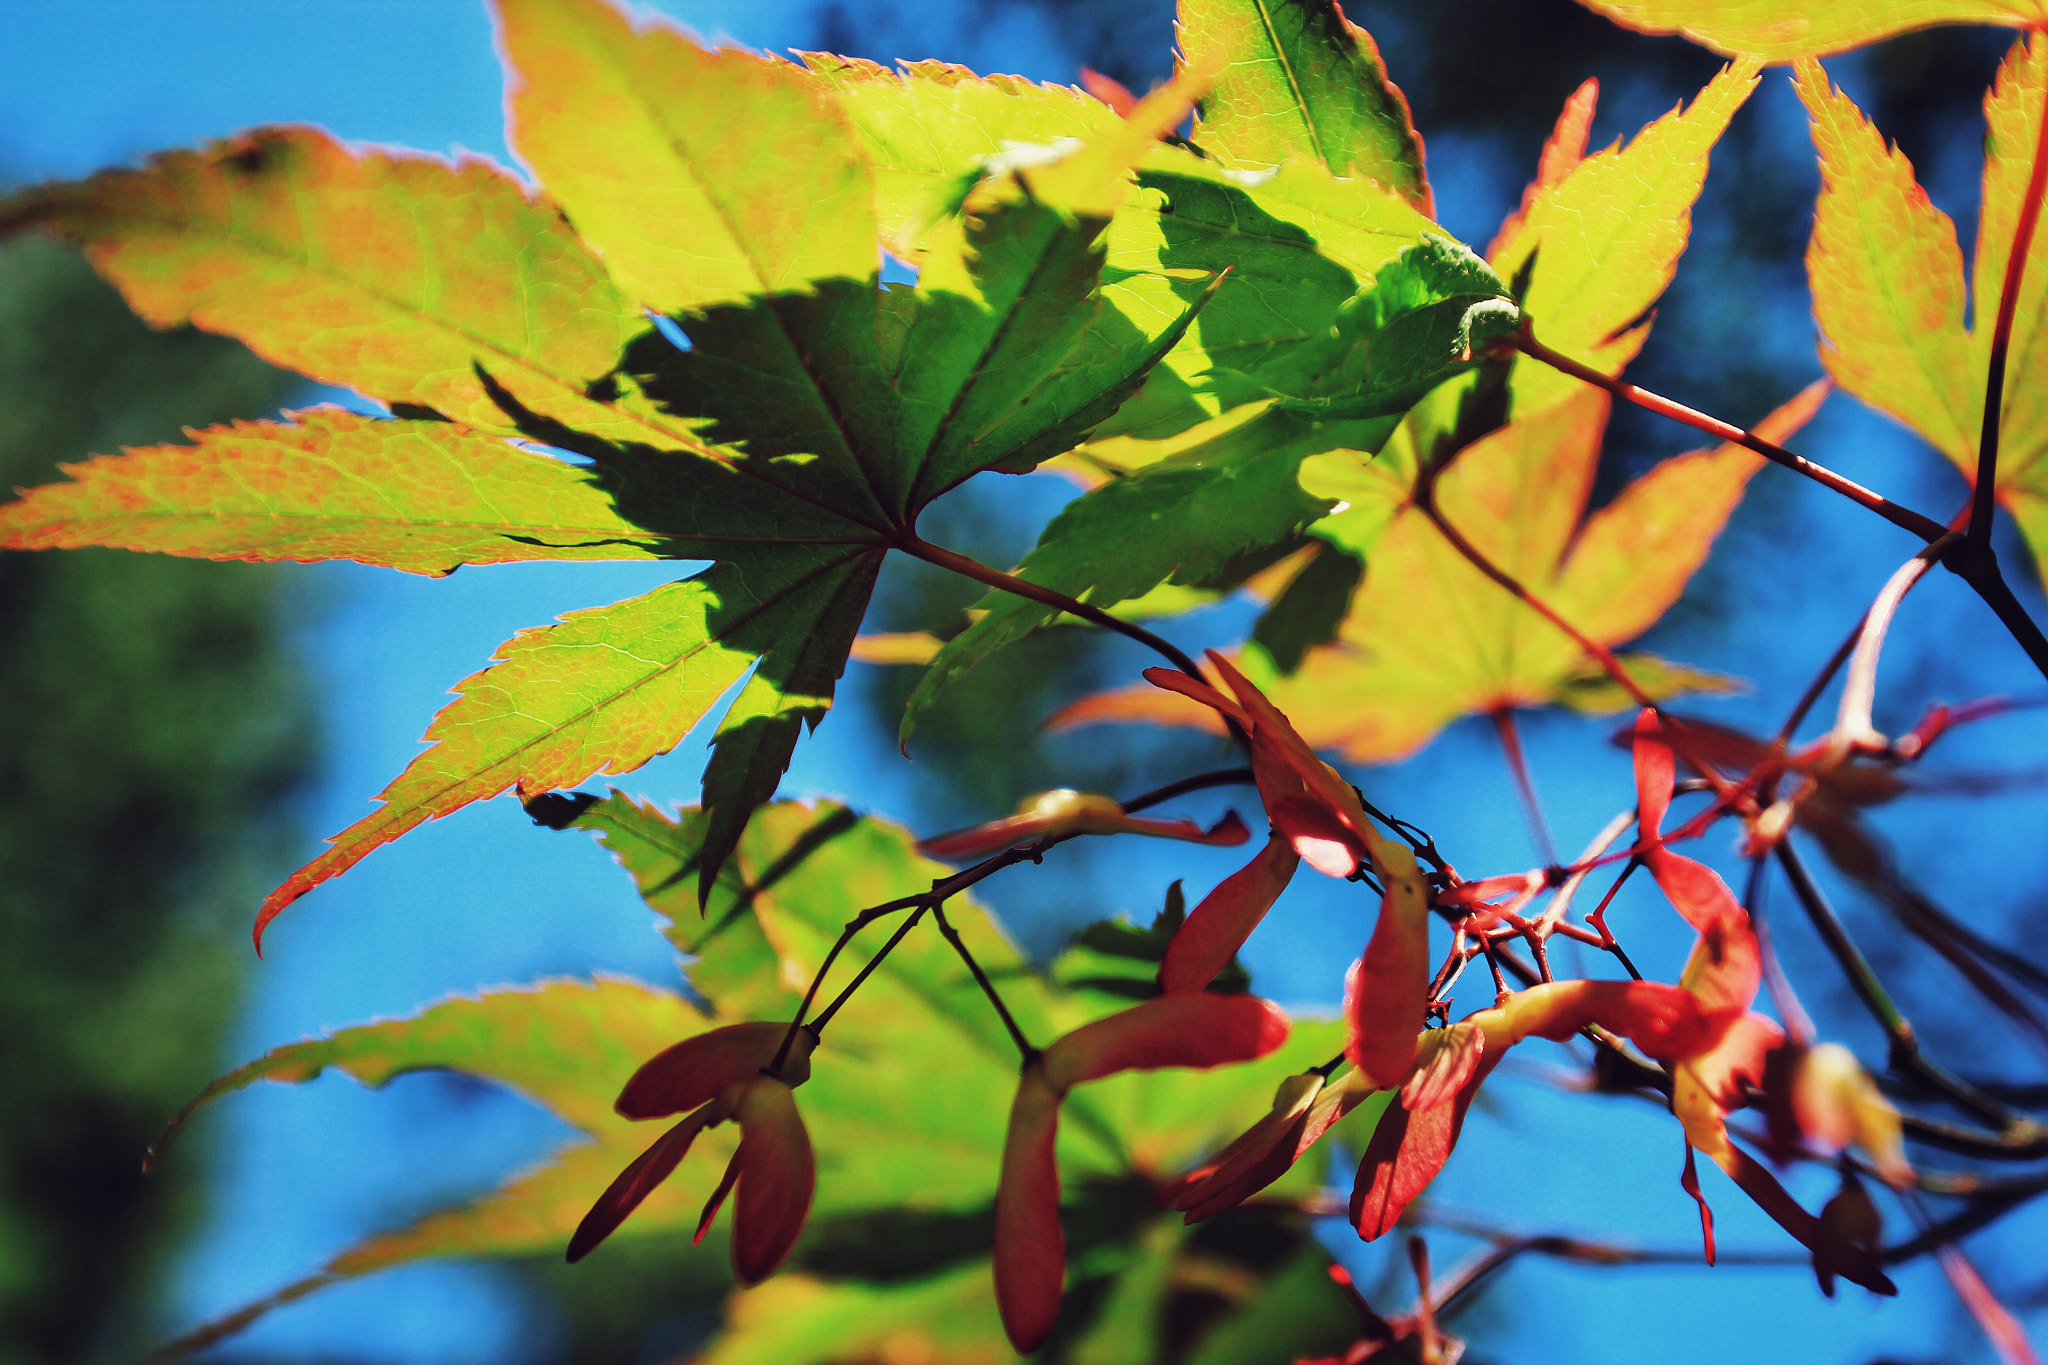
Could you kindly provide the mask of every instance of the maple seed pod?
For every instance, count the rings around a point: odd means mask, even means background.
[[[1791,1109],[1802,1135],[1810,1143],[1833,1155],[1854,1142],[1868,1153],[1887,1182],[1899,1188],[1911,1180],[1912,1171],[1904,1156],[1900,1116],[1846,1046],[1823,1042],[1807,1050],[1795,1069],[1791,1083]]]
[[[1413,1070],[1417,1037],[1426,1021],[1430,977],[1427,894],[1417,861],[1408,849],[1394,846],[1373,859],[1386,884],[1379,917],[1365,951],[1346,976],[1347,1057],[1381,1089],[1402,1084]]]
[[[1247,842],[1251,832],[1233,811],[1206,832],[1192,822],[1152,820],[1127,815],[1119,804],[1107,796],[1057,788],[1026,797],[1012,816],[920,841],[917,848],[926,855],[951,861],[967,861],[988,856],[1039,838],[1077,834],[1131,833],[1205,844],[1230,846]]]
[[[1290,882],[1301,858],[1287,840],[1276,832],[1252,861],[1219,884],[1182,923],[1167,945],[1159,976],[1161,990],[1168,996],[1202,991],[1229,962]]]
[[[815,1159],[789,1084],[763,1074],[745,1085],[734,1106],[734,1117],[742,1129],[742,1139],[729,1168],[737,1178],[732,1254],[734,1270],[744,1284],[754,1284],[767,1277],[784,1260],[804,1225],[815,1190]]]
[[[1173,1067],[1205,1067],[1257,1059],[1283,1044],[1291,1028],[1285,1013],[1268,1001],[1249,995],[1227,996],[1198,993],[1152,999],[1068,1033],[1045,1050],[1042,1062],[1045,1079],[1059,1094],[1079,1083],[1124,1071]]]
[[[1065,1266],[1064,1238],[1059,1216],[1060,1182],[1054,1151],[1061,1094],[1047,1083],[1041,1066],[1035,1062],[1025,1068],[1009,1119],[995,1212],[994,1282],[1000,1315],[1009,1340],[1020,1354],[1031,1354],[1050,1336],[1057,1319],[1063,1290]]]
[[[629,1119],[648,1119],[686,1112],[711,1101],[732,1085],[771,1065],[790,1029],[786,1022],[747,1022],[715,1028],[677,1043],[643,1064],[626,1084],[615,1104],[616,1112]],[[809,1057],[818,1040],[806,1030],[799,1029],[780,1074],[792,1086],[809,1077]]]

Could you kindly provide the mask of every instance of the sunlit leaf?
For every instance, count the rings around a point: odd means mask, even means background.
[[[2040,131],[2042,100],[2048,96],[2048,43],[2032,37],[2014,44],[1984,105],[1988,128],[1979,233],[1971,285],[1966,289],[1954,226],[1916,183],[1911,166],[1831,83],[1817,63],[1802,63],[1796,85],[1812,120],[1824,180],[1807,259],[1823,341],[1820,357],[1843,388],[1910,426],[1948,457],[1968,480],[1975,476],[1992,332]],[[2036,232],[2018,296],[2003,393],[1997,495],[2019,523],[2039,563],[2048,563],[2048,405],[2040,380],[2048,354],[2048,237]],[[1966,299],[1973,326],[1964,328]]]
[[[193,444],[158,446],[65,467],[73,482],[45,486],[0,509],[0,545],[18,550],[103,545],[205,558],[302,561],[348,559],[429,574],[444,574],[461,565],[540,559],[652,558],[664,553],[664,536],[625,520],[585,474],[566,464],[448,422],[371,420],[334,408],[296,413],[291,424],[240,422],[193,433]]]
[[[1228,166],[1265,170],[1290,160],[1315,160],[1335,175],[1373,180],[1400,194],[1424,214],[1432,213],[1421,140],[1414,130],[1405,98],[1390,82],[1376,46],[1368,34],[1349,22],[1334,0],[1187,0],[1179,6],[1178,35],[1184,59],[1195,66],[1215,60],[1225,63],[1201,109],[1193,140]]]
[[[1514,326],[1518,315],[1499,280],[1470,252],[1441,238],[1428,238],[1387,265],[1369,288],[1343,306],[1333,327],[1253,375],[1233,374],[1224,382],[1242,385],[1272,405],[1250,420],[1217,419],[1196,431],[1216,434],[1085,494],[1050,524],[1017,572],[1022,577],[1101,607],[1140,596],[1163,583],[1198,585],[1218,574],[1234,556],[1283,542],[1327,512],[1331,505],[1301,492],[1296,476],[1304,457],[1338,447],[1367,457],[1387,439],[1402,413],[1428,388],[1471,364],[1477,344]],[[986,613],[942,649],[911,696],[898,739],[906,744],[920,716],[941,691],[994,651],[1054,619],[1056,612],[1028,599],[997,593],[983,600]],[[1121,547],[1117,557],[1100,553],[1105,543]]]
[[[621,288],[651,309],[668,312],[800,289],[811,279],[868,277],[875,270],[876,234],[869,169],[848,126],[823,90],[798,68],[737,50],[706,51],[678,30],[656,22],[637,28],[606,0],[495,0],[508,67],[511,144],[564,207],[582,240],[594,247]],[[804,174],[791,175],[786,149],[801,144]]]
[[[1353,761],[1384,761],[1412,752],[1458,715],[1572,699],[1583,689],[1591,664],[1569,638],[1468,563],[1417,505],[1412,492],[1397,502],[1334,644],[1309,651],[1295,673],[1284,676],[1256,646],[1242,653],[1243,665],[1315,747],[1336,749]],[[1600,644],[1616,645],[1641,633],[1676,601],[1763,459],[1733,443],[1664,460],[1591,517],[1584,516],[1609,403],[1603,392],[1588,388],[1568,404],[1512,423],[1469,447],[1432,483],[1435,506],[1476,548]],[[1137,719],[1206,726],[1214,724],[1160,690],[1132,688],[1083,700],[1054,717],[1055,726]],[[1757,425],[1760,431],[1784,436],[1808,419],[1827,391],[1816,384]],[[1665,665],[1648,670],[1641,682],[1685,690],[1700,676]]]
[[[410,1224],[373,1235],[332,1258],[322,1271],[286,1286],[275,1295],[189,1335],[179,1345],[192,1350],[244,1327],[260,1313],[344,1279],[427,1257],[507,1256],[559,1250],[597,1192],[653,1139],[655,1132],[614,1115],[610,1101],[627,1077],[653,1052],[709,1026],[709,1018],[675,994],[617,979],[561,981],[445,1001],[409,1018],[379,1022],[277,1049],[214,1082],[185,1112],[260,1080],[301,1083],[336,1068],[373,1087],[420,1070],[451,1070],[508,1086],[581,1130],[595,1142],[564,1147],[546,1164],[469,1204],[425,1215]],[[652,1195],[628,1235],[692,1218],[734,1143],[730,1129],[719,1129],[700,1140],[709,1151]]]
[[[1657,34],[1678,33],[1724,54],[1750,53],[1776,63],[1842,51],[1936,24],[1986,24],[2028,27],[2048,22],[2048,11],[2039,0],[1839,0],[1821,5],[1794,0],[1580,0],[1623,26]]]
[[[475,373],[480,365],[523,401],[558,416],[630,431],[636,426],[584,399],[584,388],[611,369],[624,343],[647,326],[558,214],[484,160],[449,162],[415,154],[353,153],[320,130],[283,126],[156,158],[142,171],[109,171],[82,182],[48,186],[0,203],[0,228],[38,221],[81,248],[141,316],[159,327],[185,322],[235,336],[278,365],[393,403],[418,404],[477,427],[503,429],[507,418]]]

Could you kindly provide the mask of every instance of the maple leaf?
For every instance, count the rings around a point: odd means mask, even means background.
[[[554,982],[445,1001],[407,1019],[383,1021],[277,1049],[213,1083],[182,1116],[261,1079],[302,1083],[336,1067],[373,1086],[424,1067],[455,1070],[516,1089],[596,1141],[566,1146],[544,1164],[476,1200],[365,1239],[313,1274],[182,1339],[192,1349],[243,1328],[263,1312],[342,1280],[422,1258],[558,1254],[594,1199],[659,1133],[613,1111],[622,1086],[643,1062],[719,1022],[675,992],[602,978]],[[931,1218],[983,1216],[995,1197],[1008,1096],[1016,1082],[1016,1050],[960,960],[936,932],[903,940],[826,1030],[800,1097],[821,1172],[806,1244],[871,1236],[868,1222],[896,1209]],[[842,928],[861,908],[926,888],[947,869],[918,856],[907,831],[829,803],[779,802],[762,809],[714,880],[708,921],[700,919],[691,873],[701,862],[712,817],[695,808],[674,817],[615,793],[610,799],[558,799],[562,825],[598,834],[664,921],[692,989],[725,1019],[786,1020]],[[1341,1025],[1307,1020],[1287,1045],[1262,1063],[1197,1074],[1136,1073],[1092,1083],[1069,1099],[1061,1165],[1082,1184],[1181,1164],[1220,1129],[1252,1118],[1264,1089],[1341,1047]],[[955,899],[947,915],[1032,1036],[1047,1040],[1131,1004],[1107,991],[1055,988],[1029,971],[993,920],[969,900]],[[702,1147],[620,1224],[612,1240],[692,1229],[735,1140],[725,1125],[696,1138]],[[923,1256],[914,1273],[950,1273],[964,1258],[988,1301],[986,1241],[891,1250],[896,1258]],[[713,1248],[687,1273],[715,1278]]]
[[[2048,41],[2032,36],[2015,43],[1984,103],[1988,131],[1974,278],[1967,287],[1954,223],[1928,200],[1911,167],[1813,61],[1800,64],[1795,85],[1809,112],[1823,179],[1807,261],[1826,368],[1844,389],[1909,426],[1949,458],[1968,481],[1976,474],[1992,331],[2040,131],[2042,102],[2048,95]],[[2019,291],[2003,398],[1996,496],[2015,518],[2040,565],[2048,565],[2048,399],[2038,381],[2048,320],[2048,242],[2036,233]],[[1963,326],[1967,302],[1976,326]]]
[[[1601,644],[1614,645],[1639,635],[1677,599],[1763,458],[1733,443],[1664,460],[1591,517],[1584,515],[1610,399],[1588,387],[1559,407],[1515,421],[1474,443],[1423,486],[1403,485],[1392,471],[1382,471],[1382,499],[1393,507],[1335,643],[1309,651],[1294,674],[1284,676],[1256,645],[1244,651],[1239,662],[1316,748],[1335,748],[1353,762],[1386,761],[1412,752],[1458,715],[1572,699],[1590,665],[1574,642],[1478,570],[1445,537],[1420,503],[1424,497],[1482,553]],[[1154,689],[1123,689],[1078,702],[1054,716],[1051,726],[1138,719],[1215,728],[1204,716]],[[1825,382],[1808,388],[1757,426],[1760,431],[1788,435],[1808,418],[1827,393]],[[1691,688],[1728,686],[1727,681],[1681,669],[1652,680]]]
[[[137,453],[34,496],[0,523],[6,544],[111,543],[219,557],[349,557],[431,571],[522,557],[715,559],[695,578],[513,638],[430,726],[427,749],[382,793],[379,807],[265,900],[256,933],[292,899],[423,821],[515,786],[524,795],[633,767],[670,748],[744,677],[717,730],[704,790],[715,815],[704,871],[714,873],[755,807],[772,795],[801,729],[827,710],[884,553],[914,546],[918,509],[981,469],[1021,470],[1072,445],[1118,406],[1183,334],[1207,287],[1135,321],[1102,297],[1103,234],[1135,162],[1188,106],[1178,88],[1161,92],[1087,146],[961,185],[956,212],[935,226],[918,287],[881,287],[870,169],[854,131],[820,81],[800,68],[738,52],[707,53],[665,27],[636,30],[603,0],[509,0],[499,9],[519,151],[551,182],[560,210],[483,163],[352,152],[315,130],[280,129],[20,197],[0,211],[7,223],[38,221],[79,242],[148,318],[231,331],[277,362],[391,403],[407,420],[383,424],[331,416],[197,434],[197,447]],[[540,443],[590,462],[578,467],[503,445],[504,436]],[[334,461],[361,455],[363,485],[348,488]],[[645,308],[667,311],[684,346],[649,324]],[[804,174],[791,176],[782,150],[803,142]],[[490,499],[507,478],[524,490],[500,510]],[[311,501],[331,515],[317,527],[295,519]],[[157,530],[139,530],[134,514],[143,494]]]
[[[2048,20],[2048,9],[2038,0],[1858,0],[1854,3],[1813,4],[1803,0],[1580,0],[1585,5],[1625,27],[1653,34],[1680,34],[1726,55],[1753,54],[1775,63],[1839,52],[1903,33],[1940,24],[1984,24],[2034,27]]]
[[[1318,162],[1335,175],[1374,180],[1400,194],[1422,213],[1433,217],[1433,203],[1424,168],[1422,138],[1415,132],[1404,95],[1390,82],[1375,43],[1365,31],[1350,23],[1334,0],[1187,0],[1179,6],[1178,33],[1184,60],[1195,64],[1214,58],[1225,62],[1203,102],[1192,139],[1227,166],[1266,171],[1292,159]]]

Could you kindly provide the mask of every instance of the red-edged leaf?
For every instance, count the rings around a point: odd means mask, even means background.
[[[1385,889],[1375,930],[1360,960],[1347,975],[1345,1013],[1348,1026],[1346,1056],[1380,1088],[1398,1085],[1407,1079],[1414,1062],[1417,1036],[1424,1027],[1430,974],[1427,891],[1414,856],[1404,847],[1389,846],[1376,861]]]
[[[1124,1071],[1174,1067],[1208,1067],[1262,1057],[1285,1042],[1290,1026],[1286,1014],[1268,1001],[1249,995],[1228,996],[1200,993],[1161,996],[1067,1033],[1044,1051],[1043,1070],[1046,1082],[1061,1094],[1077,1084]]]
[[[1584,4],[1628,28],[1655,34],[1677,33],[1723,54],[1753,53],[1773,62],[1842,51],[1936,24],[1994,24],[2027,27],[2048,23],[2048,8],[2038,0],[1891,0],[1887,3],[1811,3],[1806,0],[1580,0]]]
[[[1168,995],[1202,991],[1232,958],[1290,882],[1300,858],[1284,837],[1274,834],[1250,863],[1224,880],[1198,904],[1168,942],[1159,976],[1160,989]]]
[[[599,1198],[575,1230],[565,1256],[570,1264],[579,1261],[612,1233],[651,1192],[671,1175],[700,1132],[716,1120],[708,1107],[681,1120],[624,1169]]]
[[[744,1284],[754,1284],[770,1275],[786,1256],[802,1229],[815,1190],[815,1159],[790,1086],[773,1077],[758,1076],[745,1087],[734,1112],[744,1135],[732,1161],[738,1172],[732,1255],[735,1272]]]
[[[787,1023],[749,1022],[720,1027],[675,1044],[641,1066],[627,1083],[615,1104],[616,1112],[626,1118],[644,1120],[692,1110],[718,1097],[728,1086],[751,1077],[771,1063],[789,1029]],[[793,1056],[810,1038],[800,1031]]]
[[[598,249],[620,287],[656,311],[669,312],[797,289],[825,276],[865,280],[875,270],[877,237],[872,176],[851,125],[819,81],[798,67],[738,49],[707,50],[660,20],[636,27],[607,0],[495,0],[502,44],[508,61],[510,141],[564,206],[580,235]],[[802,146],[802,174],[792,174],[786,151]]]
[[[1489,259],[1497,258],[1503,245],[1518,235],[1540,192],[1551,189],[1561,183],[1584,159],[1599,92],[1598,78],[1588,78],[1568,98],[1540,155],[1537,176],[1525,189],[1519,207],[1504,222],[1485,252]]]
[[[1022,1355],[1036,1350],[1050,1335],[1058,1316],[1065,1271],[1065,1244],[1059,1216],[1060,1184],[1055,1152],[1060,1097],[1037,1066],[1026,1068],[1012,1107],[1003,1154],[1002,1176],[995,1207],[994,1281],[1002,1321],[1010,1341]]]
[[[809,563],[791,562],[780,577],[719,565],[696,577],[608,607],[570,613],[555,626],[523,631],[498,649],[495,664],[458,685],[459,700],[440,712],[424,736],[431,746],[380,794],[381,809],[336,836],[332,849],[297,872],[264,902],[255,930],[259,944],[264,926],[297,897],[419,824],[515,786],[525,795],[573,785],[598,772],[625,773],[673,747],[755,660],[757,651],[744,647],[760,632],[827,613],[848,577],[873,576],[873,558],[858,550],[833,547],[818,551]],[[849,637],[855,624],[841,620]]]
[[[291,561],[346,559],[435,576],[462,565],[521,561],[660,557],[665,537],[626,520],[582,470],[452,423],[369,419],[336,408],[294,413],[292,423],[243,422],[191,432],[192,444],[142,448],[60,467],[73,481],[30,490],[20,501],[0,506],[0,548],[38,549],[101,545],[218,560]]]
[[[116,171],[31,192],[0,210],[0,219],[41,222],[80,247],[141,316],[160,328],[185,323],[237,336],[264,358],[314,378],[393,402],[419,404],[471,425],[504,429],[509,419],[476,374],[479,365],[527,406],[579,425],[650,434],[583,396],[586,386],[612,369],[627,341],[648,328],[558,212],[533,200],[512,178],[481,160],[353,152],[314,127],[281,127],[158,157],[143,171]]]

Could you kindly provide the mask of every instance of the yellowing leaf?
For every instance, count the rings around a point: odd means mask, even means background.
[[[1412,126],[1406,99],[1390,81],[1371,36],[1348,21],[1334,0],[1182,0],[1177,31],[1186,63],[1223,63],[1200,113],[1193,140],[1226,166],[1267,170],[1289,160],[1314,160],[1335,176],[1371,179],[1396,192],[1426,216],[1433,213],[1420,139]]]
[[[520,400],[559,416],[617,425],[620,420],[582,397],[585,387],[611,369],[626,340],[646,327],[559,215],[482,160],[445,161],[417,155],[354,154],[319,129],[267,128],[199,150],[167,153],[139,172],[110,171],[76,184],[47,186],[0,205],[0,228],[38,220],[80,247],[140,315],[158,327],[186,323],[236,336],[273,363],[383,400],[424,406],[472,426],[503,429],[507,419],[475,373],[480,364]]]
[[[1966,289],[1954,226],[1917,185],[1910,165],[1829,81],[1817,62],[1802,63],[1796,85],[1811,117],[1824,180],[1807,260],[1823,342],[1820,358],[1844,389],[1904,422],[1943,452],[1969,480],[1976,469],[1992,333],[2048,92],[2048,42],[2034,36],[2015,43],[1984,106],[1989,127],[1969,329],[1964,328]],[[2037,232],[2021,279],[2003,394],[1996,496],[2015,515],[2039,563],[2048,563],[2048,397],[2041,391],[2048,372],[2048,238]]]
[[[1812,118],[1814,143],[1820,152],[1823,184],[1807,256],[1817,321],[1826,340],[1821,357],[1839,384],[1918,430],[1946,453],[1974,460],[1981,411],[1981,378],[1972,383],[1968,336],[1963,325],[1965,294],[1962,257],[1951,220],[1931,204],[1903,154],[1890,148],[1847,97],[1834,90],[1817,62],[1800,65],[1796,87]]]
[[[925,233],[943,214],[947,197],[960,178],[988,159],[1012,150],[1014,163],[1029,161],[1032,152],[1056,147],[1065,140],[1097,137],[1117,127],[1119,117],[1108,106],[1072,86],[1041,85],[1010,75],[979,76],[965,67],[938,61],[907,62],[900,71],[868,60],[804,51],[798,55],[838,96],[874,164],[877,211],[885,241],[908,261],[922,258]]]
[[[1721,71],[1692,102],[1649,125],[1625,145],[1618,144],[1580,160],[1552,184],[1541,184],[1492,248],[1489,261],[1503,279],[1514,280],[1533,254],[1536,262],[1521,301],[1537,335],[1547,346],[1612,375],[1634,357],[1644,338],[1638,323],[1671,281],[1690,233],[1690,211],[1707,175],[1709,153],[1758,81],[1758,62],[1744,58]],[[1518,362],[1513,384],[1516,406],[1527,412],[1553,406],[1578,383],[1544,366]]]
[[[801,288],[809,281],[831,277],[866,279],[875,269],[876,232],[869,170],[848,123],[818,84],[799,68],[738,51],[705,51],[676,29],[654,22],[637,30],[607,0],[495,0],[509,73],[512,144],[563,205],[582,238],[598,250],[623,290],[662,313]],[[790,150],[801,147],[803,174],[791,174]]]
[[[1838,52],[1906,32],[1939,24],[1990,24],[2029,27],[2048,22],[2048,8],[2036,0],[1780,0],[1580,0],[1623,26],[1651,33],[1678,33],[1724,54],[1752,53],[1774,63]]]
[[[658,558],[667,538],[623,518],[584,472],[452,423],[370,419],[327,407],[296,414],[290,424],[241,422],[191,433],[194,444],[158,446],[62,467],[74,481],[38,488],[0,509],[0,548],[33,549],[102,545],[207,558],[306,562],[343,558],[427,574],[445,574],[460,565],[543,559]]]
[[[1475,568],[1436,527],[1410,491],[1397,507],[1368,558],[1366,576],[1332,645],[1309,650],[1297,671],[1283,676],[1259,650],[1245,651],[1244,666],[1311,744],[1359,762],[1391,761],[1422,746],[1446,723],[1464,714],[1576,699],[1590,664],[1572,640]],[[1663,461],[1581,525],[1610,401],[1603,391],[1586,388],[1564,405],[1510,423],[1462,451],[1429,492],[1444,519],[1487,557],[1597,642],[1611,647],[1641,633],[1675,602],[1763,459],[1733,443]],[[1159,689],[1126,689],[1082,702],[1053,718],[1056,726],[1143,718],[1170,724],[1195,723],[1187,707],[1154,701]],[[1828,390],[1824,383],[1807,389],[1757,426],[1777,440],[1807,421]],[[1686,687],[1700,676],[1661,665],[1642,681]]]
[[[256,934],[291,901],[422,822],[516,786],[527,795],[574,784],[597,772],[627,772],[672,747],[778,638],[795,638],[844,656],[859,619],[838,606],[847,592],[864,598],[880,560],[876,551],[834,546],[781,557],[775,574],[744,572],[728,564],[613,606],[571,613],[557,625],[522,632],[499,649],[494,665],[459,684],[459,699],[438,715],[424,736],[431,746],[379,795],[380,809],[335,837],[332,847],[267,897],[257,920]],[[810,696],[801,705],[821,710],[824,703]]]
[[[260,1080],[306,1082],[334,1067],[373,1087],[410,1072],[441,1068],[495,1081],[528,1097],[596,1140],[560,1150],[546,1165],[467,1205],[426,1215],[410,1224],[371,1236],[332,1259],[322,1270],[183,1338],[168,1350],[196,1350],[243,1328],[262,1313],[344,1279],[427,1257],[505,1256],[553,1251],[563,1245],[597,1193],[653,1139],[657,1131],[614,1115],[610,1101],[637,1067],[657,1051],[706,1028],[711,1021],[678,995],[619,979],[592,981],[556,981],[447,1000],[409,1018],[378,1022],[277,1049],[215,1081],[181,1114]],[[704,1151],[650,1198],[626,1233],[692,1220],[734,1143],[730,1130],[715,1130],[698,1140]]]

